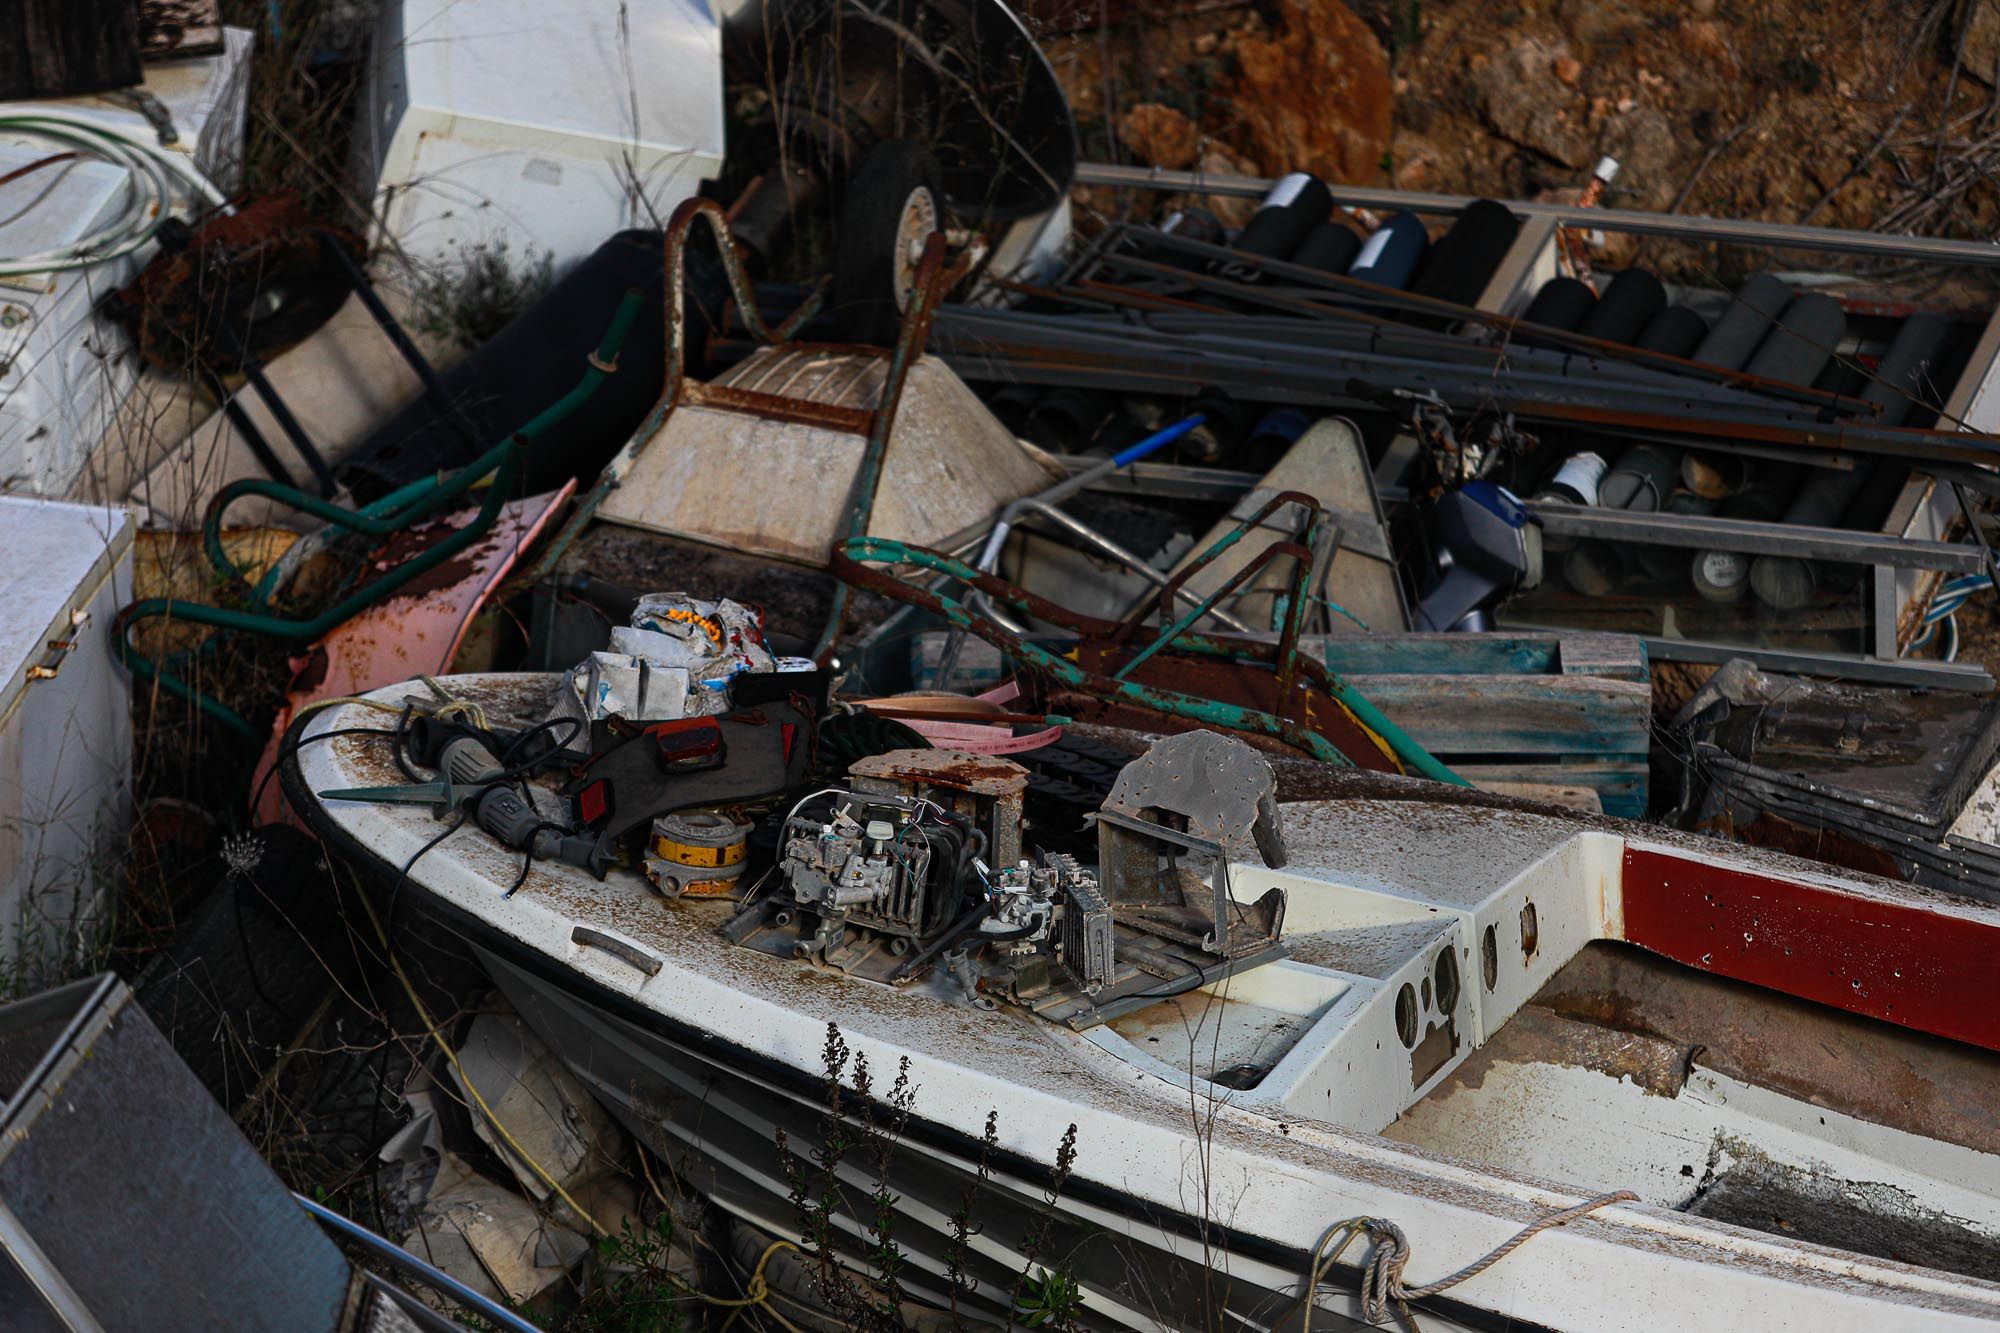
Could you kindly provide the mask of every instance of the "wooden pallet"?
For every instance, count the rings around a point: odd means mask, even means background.
[[[1641,818],[1648,800],[1651,686],[1644,645],[1634,636],[1607,634],[1414,634],[1323,638],[1309,642],[1314,655],[1435,755],[1474,783],[1523,783],[1595,789],[1607,814]]]

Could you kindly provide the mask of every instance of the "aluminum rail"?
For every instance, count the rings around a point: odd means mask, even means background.
[[[1533,420],[1558,422],[1624,436],[1667,438],[1705,448],[1762,453],[1779,448],[1798,451],[1798,460],[1821,466],[1851,466],[1852,454],[1878,454],[1920,466],[1939,461],[1995,464],[2000,452],[1992,436],[1781,419],[1724,419],[1701,403],[1650,404],[1639,409],[1611,408],[1574,383],[1558,392],[1520,386],[1514,377],[1427,373],[1397,377],[1387,359],[1344,358],[1349,363],[1316,367],[1180,354],[1171,348],[1146,348],[1129,340],[1118,358],[1104,352],[941,345],[936,349],[957,374],[966,379],[1113,389],[1122,392],[1183,396],[1192,384],[1224,388],[1241,399],[1346,410],[1380,410],[1387,390],[1437,391],[1452,410],[1498,409]]]
[[[1470,374],[1458,367],[1425,366],[1407,359],[1328,353],[1314,365],[1290,358],[1218,354],[1200,347],[1129,337],[1088,346],[1068,337],[1046,346],[1007,345],[997,338],[944,338],[933,348],[964,379],[1086,387],[1180,398],[1193,384],[1223,388],[1241,399],[1350,410],[1379,410],[1392,390],[1438,393],[1451,411],[1490,409],[1626,436],[1676,439],[1705,449],[1800,450],[1798,460],[1821,466],[1850,466],[1853,454],[1878,454],[1918,465],[1940,462],[2000,463],[2000,436],[1876,425],[1846,419],[1827,422],[1750,410],[1750,402],[1726,414],[1694,394],[1667,396],[1624,381],[1594,389],[1586,380],[1556,376]]]
[[[1764,245],[1891,258],[1924,259],[1986,267],[2000,267],[2000,244],[1902,236],[1819,227],[1521,201],[1505,201],[1505,206],[1522,218],[1679,239]],[[1076,184],[1262,198],[1276,182],[1264,178],[1098,163],[1079,163],[1075,175]],[[1328,187],[1339,206],[1454,214],[1477,200],[1472,196],[1432,194],[1329,183]]]
[[[1618,511],[1528,500],[1522,503],[1548,532],[1592,539],[1617,540],[1700,549],[1720,548],[1759,554],[1777,554],[1847,563],[1960,572],[1984,572],[1986,555],[1978,544],[1928,541],[1864,529],[1825,528],[1707,516]],[[1229,502],[1260,488],[1263,478],[1256,473],[1169,464],[1136,465],[1128,474],[1098,482],[1094,490]],[[1408,497],[1397,488],[1383,488],[1384,501],[1406,501]],[[1075,470],[1082,461],[1065,457],[1059,461]],[[1343,542],[1355,549],[1375,553],[1367,547]]]
[[[1816,391],[1768,392],[1766,385],[1724,383],[1587,350],[1532,345],[1524,341],[1490,341],[1433,333],[1388,321],[1364,325],[1305,317],[1283,318],[1274,326],[1273,317],[1156,311],[1131,316],[1026,314],[1012,311],[976,310],[940,314],[939,325],[946,331],[985,326],[1033,331],[1053,325],[1127,343],[1137,334],[1253,357],[1297,360],[1317,355],[1362,354],[1415,364],[1455,366],[1470,374],[1555,377],[1567,382],[1615,380],[1645,390],[1713,404],[1716,411],[1763,411],[1805,421],[1809,412],[1860,406],[1860,400]],[[1343,312],[1340,306],[1312,308],[1334,316]]]
[[[1207,263],[1241,264],[1275,279],[1289,280],[1326,294],[1319,302],[1284,296],[1265,288],[1117,253],[1107,255],[1103,262],[1152,277],[1163,278],[1208,294],[1273,310],[1318,318],[1343,317],[1385,330],[1409,331],[1406,319],[1360,314],[1349,307],[1373,306],[1409,317],[1473,324],[1502,334],[1538,338],[1602,360],[1648,366],[1684,377],[1755,390],[1768,396],[1846,411],[1876,413],[1879,409],[1862,400],[1621,343],[1489,311],[1411,290],[1390,288],[1359,279],[1171,234],[1130,229],[1126,233],[1164,251]]]
[[[411,1252],[356,1222],[295,1191],[292,1196],[304,1210],[322,1225],[455,1301],[507,1333],[540,1333],[536,1326]]]
[[[988,343],[1025,358],[1061,350],[1147,361],[1146,352],[1154,348],[1183,349],[1253,367],[1286,365],[1323,374],[1326,360],[1342,358],[1436,374],[1476,376],[1484,383],[1502,376],[1518,384],[1544,387],[1578,401],[1632,403],[1635,393],[1733,418],[1754,416],[1771,421],[1823,421],[1824,410],[1860,402],[1815,391],[1810,395],[1765,393],[1761,383],[1726,384],[1625,361],[1586,349],[1567,350],[1516,343],[1497,344],[1432,334],[1392,323],[1377,331],[1286,318],[1250,328],[1223,315],[1208,321],[1152,313],[1142,318],[1064,315],[951,307],[940,311],[935,325],[938,349],[950,355],[961,341],[976,354]],[[1843,423],[1848,429],[1885,429],[1858,417]],[[1971,435],[1971,440],[2000,444],[2000,438]]]
[[[1720,665],[1734,658],[1746,659],[1767,670],[1916,688],[1937,688],[1983,693],[1993,689],[1994,679],[1983,665],[1912,658],[1883,659],[1878,657],[1777,649],[1654,636],[1640,636],[1650,660]],[[1521,621],[1518,628],[1563,629],[1574,633],[1574,626],[1533,625]]]
[[[1984,548],[1972,544],[1928,541],[1863,530],[1816,527],[1718,517],[1603,509],[1566,504],[1529,502],[1527,507],[1547,533],[1581,538],[1695,549],[1711,549],[1900,568],[1941,570],[1956,573],[1981,573],[1987,568]]]
[[[1007,506],[1005,524],[996,524],[975,567],[984,573],[996,573],[1001,545],[1022,514],[1030,513],[1043,517],[1084,542],[1094,550],[1135,573],[1156,588],[1166,588],[1171,579],[1139,556],[1089,527],[1085,523],[1038,497],[1026,497]],[[1177,596],[1197,605],[1197,611],[1240,633],[1252,632],[1245,622],[1217,606],[1199,607],[1200,597],[1186,589],[1175,589]],[[1026,626],[1013,623],[986,601],[985,595],[977,590],[968,595],[968,604],[1017,632],[1026,632]],[[1083,487],[1089,483],[1078,475],[1069,479]]]

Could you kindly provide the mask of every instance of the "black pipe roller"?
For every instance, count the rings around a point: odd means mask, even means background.
[[[1310,230],[1290,257],[1290,262],[1330,274],[1345,275],[1361,250],[1362,240],[1353,229],[1337,221],[1323,221]]]
[[[1746,370],[1760,353],[1779,317],[1787,313],[1795,297],[1791,287],[1771,274],[1758,274],[1745,281],[1691,358],[1733,370]],[[1720,502],[1748,481],[1748,463],[1741,456],[1690,450],[1682,457],[1681,482],[1697,494]]]
[[[1690,357],[1710,332],[1708,322],[1697,312],[1685,306],[1675,305],[1666,307],[1651,318],[1641,332],[1635,345],[1645,350],[1686,358]]]
[[[1667,306],[1665,287],[1656,276],[1642,269],[1632,268],[1622,271],[1613,277],[1602,294],[1578,327],[1578,332],[1587,336],[1627,345],[1633,345],[1650,321]]]
[[[1315,228],[1328,220],[1333,207],[1333,196],[1325,183],[1309,173],[1295,172],[1278,179],[1236,238],[1233,248],[1265,259],[1288,259]],[[1262,270],[1252,265],[1232,262],[1219,265],[1219,274],[1240,282],[1267,281]]]
[[[1905,319],[1860,397],[1881,409],[1876,422],[1888,426],[1900,425],[1921,402],[1921,393],[1942,350],[1951,325],[1944,315],[1920,312]],[[1877,463],[1863,460],[1850,470],[1814,469],[1783,514],[1782,522],[1807,526],[1835,526],[1879,471]],[[1749,579],[1758,600],[1776,609],[1793,610],[1808,604],[1821,582],[1822,564],[1794,557],[1762,555],[1753,562]]]
[[[1837,299],[1823,292],[1799,295],[1787,305],[1745,368],[1751,373],[1793,384],[1809,385],[1832,360],[1846,332],[1846,313]],[[1718,508],[1721,517],[1758,522],[1779,522],[1810,471],[1806,464],[1759,461],[1749,468],[1745,482]],[[1708,600],[1727,603],[1739,600],[1748,589],[1752,557],[1742,552],[1714,549],[1698,552],[1691,566],[1696,591]]]
[[[1509,208],[1492,200],[1477,200],[1467,205],[1451,228],[1426,257],[1411,290],[1417,294],[1470,306],[1476,304],[1520,231],[1521,222]],[[1451,322],[1447,317],[1435,316],[1410,321],[1440,327]]]
[[[1576,331],[1599,299],[1589,285],[1573,277],[1559,276],[1542,285],[1519,318],[1526,322],[1566,331]],[[1530,346],[1560,346],[1528,329],[1514,335],[1515,340]]]

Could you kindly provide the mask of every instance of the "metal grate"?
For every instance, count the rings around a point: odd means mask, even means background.
[[[1071,882],[1059,932],[1062,960],[1086,993],[1094,993],[1113,978],[1115,961],[1111,910],[1093,883]]]

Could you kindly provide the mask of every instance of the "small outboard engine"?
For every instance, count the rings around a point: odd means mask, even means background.
[[[1431,631],[1490,629],[1489,608],[1511,592],[1536,586],[1542,578],[1541,531],[1520,500],[1506,489],[1488,481],[1473,481],[1437,499],[1432,516],[1439,571],[1418,602],[1416,629]]]

